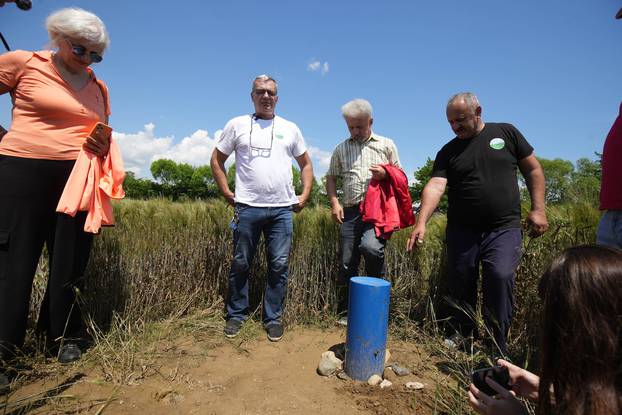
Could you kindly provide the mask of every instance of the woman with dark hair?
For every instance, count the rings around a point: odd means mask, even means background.
[[[537,414],[592,415],[618,415],[622,413],[622,250],[600,246],[580,246],[567,249],[554,261],[542,277],[539,286],[539,293],[543,302],[540,351],[541,371],[540,377],[501,359],[497,363],[508,368],[510,377],[511,390],[506,390],[489,377],[485,380],[497,393],[496,398],[486,395],[471,383],[468,395],[471,406],[482,414],[526,414],[527,410],[516,396],[537,401]]]
[[[56,212],[57,205],[81,149],[102,159],[107,156],[110,146],[110,135],[93,137],[90,132],[98,122],[107,123],[109,114],[108,93],[104,84],[96,78],[90,66],[101,61],[109,40],[107,31],[102,21],[94,14],[78,8],[67,8],[52,13],[45,21],[53,50],[8,52],[0,56],[0,94],[10,93],[13,105],[11,126],[0,140],[0,366],[14,356],[15,351],[23,346],[34,273],[45,243],[49,256],[49,279],[38,322],[38,331],[46,334],[50,347],[63,364],[79,359],[81,355],[79,340],[83,329],[76,296],[90,253],[92,234],[84,232],[86,212],[80,212],[74,217]],[[0,371],[0,392],[6,389],[9,379]]]

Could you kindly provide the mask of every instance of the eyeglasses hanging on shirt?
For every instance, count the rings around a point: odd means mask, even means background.
[[[251,114],[251,126],[249,136],[249,142],[251,153],[251,157],[262,157],[266,158],[270,157],[273,143],[274,135],[274,131],[275,119],[272,119],[270,147],[261,147],[253,146],[253,121],[257,118],[255,114]]]

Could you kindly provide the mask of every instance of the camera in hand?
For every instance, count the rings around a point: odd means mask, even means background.
[[[472,372],[472,382],[479,390],[490,396],[494,396],[498,393],[488,385],[485,380],[488,376],[506,389],[510,389],[509,380],[509,372],[506,366],[495,365],[496,366],[479,369]]]

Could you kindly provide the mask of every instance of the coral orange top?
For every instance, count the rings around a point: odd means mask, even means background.
[[[18,50],[0,55],[0,83],[10,87],[13,104],[12,122],[9,131],[0,142],[0,154],[16,157],[57,160],[76,160],[85,139],[98,121],[104,122],[109,112],[108,94],[104,84],[96,79],[92,71],[88,68],[92,80],[79,90],[75,90],[62,79],[53,64],[51,51],[30,52]]]
[[[102,226],[111,226],[115,223],[110,199],[122,199],[125,195],[122,186],[125,174],[121,154],[115,141],[111,136],[108,156],[103,160],[85,150],[81,151],[69,177],[55,211],[67,214],[73,217],[77,211],[88,211],[84,227],[84,232],[98,233]]]

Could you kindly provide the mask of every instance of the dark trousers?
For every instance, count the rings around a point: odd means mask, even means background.
[[[362,254],[365,261],[365,275],[371,277],[384,278],[386,273],[385,269],[384,254],[386,240],[376,237],[373,224],[363,222],[359,206],[344,208],[344,219],[340,229],[340,265],[337,283],[337,313],[347,312],[348,305],[349,283],[350,278],[357,275]]]
[[[55,212],[56,206],[75,161],[41,160],[0,156],[0,358],[5,359],[10,358],[15,350],[23,345],[26,329],[33,279],[44,243],[49,253],[49,277],[37,325],[38,331],[47,335],[48,340],[78,336],[82,330],[82,321],[74,290],[80,287],[89,256],[93,234],[84,233],[83,229],[86,213],[81,211],[75,218]]]
[[[470,335],[475,328],[473,317],[477,301],[477,287],[480,263],[482,267],[482,291],[483,303],[482,310],[486,327],[491,331],[499,351],[505,355],[507,335],[513,315],[515,272],[521,258],[521,230],[517,228],[488,232],[479,232],[469,229],[448,225],[446,232],[448,259],[448,294],[452,301],[451,321],[455,329],[465,336]]]

